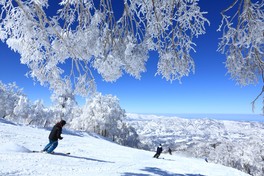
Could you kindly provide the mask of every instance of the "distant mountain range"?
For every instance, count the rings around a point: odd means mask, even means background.
[[[142,148],[150,150],[155,150],[156,146],[161,143],[166,153],[169,147],[174,152],[200,158],[206,158],[210,162],[218,163],[236,168],[254,176],[264,176],[264,122],[243,121],[219,120],[206,118],[196,119],[189,119],[169,116],[138,114],[131,114],[127,113],[127,123],[136,129],[141,141],[143,144]],[[242,120],[246,116],[241,116]],[[229,119],[233,119],[231,115]]]
[[[149,114],[147,113],[145,114],[144,113],[140,115],[151,115],[170,117],[177,117],[191,119],[209,119],[222,120],[241,121],[251,121],[260,122],[264,122],[264,115],[262,114],[226,114],[214,113],[216,114],[208,113],[181,113],[177,114],[165,113],[161,113]],[[127,113],[130,114],[138,114],[136,113]]]

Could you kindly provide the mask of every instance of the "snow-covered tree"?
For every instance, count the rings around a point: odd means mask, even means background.
[[[13,50],[17,52],[21,55],[21,63],[25,64],[32,70],[27,74],[39,81],[41,85],[48,85],[55,93],[59,92],[66,87],[70,88],[74,94],[87,95],[87,93],[95,90],[95,81],[92,72],[93,68],[97,70],[106,81],[115,81],[122,76],[125,72],[139,79],[142,72],[146,71],[145,65],[148,59],[148,51],[153,50],[159,53],[159,60],[157,73],[169,81],[178,80],[194,71],[194,62],[190,54],[194,49],[193,38],[205,33],[205,23],[209,23],[204,16],[205,12],[201,11],[198,5],[199,0],[154,0],[150,1],[142,0],[123,0],[123,9],[114,12],[112,0],[103,0],[99,1],[91,0],[68,0],[54,1],[42,0],[0,0],[0,40],[4,42]],[[57,12],[52,11],[56,8]]]
[[[142,147],[142,145],[139,139],[139,137],[134,127],[128,125],[128,124],[123,122],[121,127],[117,128],[119,129],[118,132],[116,142],[125,146],[128,146],[137,148]]]
[[[20,99],[21,99],[26,96],[22,93],[22,89],[19,89],[17,85],[15,83],[3,84],[0,80],[0,118],[9,118],[13,117],[14,111],[15,108]]]
[[[30,69],[28,75],[38,80],[41,85],[48,85],[51,90],[60,95],[61,89],[68,87],[74,95],[78,94],[85,96],[96,89],[95,80],[93,76],[94,69],[107,81],[115,81],[125,73],[140,79],[141,73],[146,71],[145,65],[148,59],[148,52],[152,50],[158,52],[159,58],[156,74],[160,75],[168,81],[180,80],[184,76],[188,76],[190,72],[194,72],[195,65],[190,53],[195,50],[195,44],[193,38],[205,33],[205,25],[210,22],[203,16],[207,13],[202,12],[198,4],[199,0],[122,0],[122,9],[115,10],[115,2],[111,0],[63,0],[59,1],[37,0],[0,0],[0,40],[4,42],[13,50],[21,54],[21,63],[26,64]],[[223,30],[223,36],[219,45],[219,50],[227,56],[226,65],[228,72],[239,84],[244,85],[255,83],[263,76],[263,55],[264,27],[263,1],[253,0],[234,0],[230,7],[222,11],[222,20],[219,30]],[[264,93],[264,88],[256,99]]]
[[[15,123],[25,123],[25,122],[29,117],[30,111],[31,111],[30,107],[30,103],[28,98],[25,96],[19,96],[19,98],[14,108],[14,115],[12,120],[15,121],[17,122]]]
[[[53,106],[50,108],[53,110],[54,114],[58,120],[61,119],[66,120],[68,123],[74,118],[75,114],[75,110],[78,109],[77,103],[75,99],[75,97],[71,90],[65,89],[66,88],[62,89],[65,91],[61,92],[57,92],[52,94],[51,99],[53,103]],[[62,90],[61,88],[60,90]]]
[[[3,84],[0,80],[0,116],[1,118],[5,118],[15,123],[17,123],[29,125],[45,126],[46,122],[53,118],[52,111],[44,107],[43,102],[39,100],[35,101],[37,102],[32,103],[24,93],[23,95],[22,89],[20,89],[15,83]]]
[[[39,100],[36,101],[32,103],[26,96],[20,96],[20,97],[16,105],[15,104],[14,113],[12,119],[9,120],[13,120],[11,121],[22,124],[39,126],[43,127],[48,125],[49,124],[54,121],[53,118],[55,117],[53,111],[52,111],[44,106],[43,101]]]
[[[219,44],[219,51],[225,54],[227,58],[225,64],[228,71],[232,78],[236,80],[240,85],[244,86],[250,84],[254,84],[258,83],[259,79],[264,83],[264,1],[250,0],[234,0],[234,3],[232,4],[226,9],[222,11],[222,23],[218,29],[223,31],[223,35]],[[264,84],[261,92],[257,97],[252,103],[254,108],[254,104],[257,99],[261,96],[264,91]],[[264,107],[263,112],[264,114]]]
[[[134,128],[130,127],[122,121],[125,117],[125,112],[120,106],[117,97],[110,95],[103,95],[100,93],[96,93],[91,99],[87,99],[86,103],[82,109],[82,114],[78,117],[74,118],[71,123],[71,127],[75,129],[93,132],[97,133],[106,137],[110,138],[114,141],[124,145],[134,146],[133,147],[137,146],[139,142],[137,133],[135,132]]]
[[[92,131],[107,136],[111,135],[115,135],[117,132],[118,123],[121,123],[121,119],[125,116],[125,111],[120,107],[119,102],[117,98],[111,95],[107,95],[103,96],[100,92],[92,98],[88,100],[83,108],[83,111],[81,117],[76,121],[78,128],[83,130]]]
[[[38,100],[33,103],[31,103],[30,107],[31,111],[29,112],[28,123],[26,124],[39,126],[43,127],[47,126],[54,125],[54,123],[52,124],[50,123],[54,121],[54,113],[50,109],[45,107],[42,100]]]

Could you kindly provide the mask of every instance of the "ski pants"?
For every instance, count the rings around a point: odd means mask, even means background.
[[[53,152],[58,145],[58,140],[54,141],[53,140],[49,140],[49,143],[45,146],[46,147],[42,150],[45,151],[48,153],[49,153]]]
[[[160,156],[160,153],[157,153],[152,157],[157,158]]]

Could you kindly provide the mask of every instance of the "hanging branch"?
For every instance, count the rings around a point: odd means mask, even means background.
[[[222,21],[218,31],[223,30],[223,36],[220,41],[218,50],[225,54],[227,58],[225,64],[232,79],[236,80],[237,83],[243,86],[254,84],[258,83],[259,78],[262,77],[262,84],[264,83],[263,79],[264,57],[263,43],[264,39],[263,33],[264,19],[264,11],[263,13],[264,2],[258,2],[258,1],[254,3],[250,0],[235,0],[233,4],[226,9],[222,11]],[[254,111],[255,103],[258,99],[263,93],[263,88],[259,95],[252,102],[252,111]],[[232,16],[228,16],[227,13],[234,10],[236,7],[237,9]]]
[[[149,57],[148,51],[153,50],[158,52],[160,56],[157,73],[158,74],[170,81],[179,80],[184,76],[188,76],[189,72],[194,69],[194,62],[190,55],[190,51],[194,49],[193,36],[198,36],[205,33],[205,24],[209,21],[203,17],[204,13],[200,9],[198,5],[198,0],[189,1],[175,0],[152,0],[150,4],[147,0],[123,0],[124,8],[123,15],[117,20],[113,7],[112,0],[102,0],[98,1],[88,0],[75,0],[77,1],[66,0],[60,1],[57,12],[54,16],[49,16],[48,10],[48,1],[17,0],[13,1],[10,0],[6,1],[0,1],[1,15],[0,24],[0,39],[8,44],[11,49],[18,52],[21,56],[21,63],[26,64],[31,70],[28,75],[37,80],[43,85],[47,85],[53,90],[60,94],[66,91],[85,96],[95,88],[95,84],[93,74],[93,69],[102,76],[103,80],[113,82],[122,76],[124,72],[129,74],[138,79],[140,79],[142,73],[146,71],[146,63]]]

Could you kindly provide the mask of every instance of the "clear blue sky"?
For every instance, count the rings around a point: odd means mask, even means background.
[[[157,69],[157,54],[153,52],[150,53],[150,58],[147,64],[147,72],[143,73],[141,80],[137,80],[129,75],[125,75],[114,83],[103,82],[101,77],[97,75],[96,79],[98,90],[104,94],[111,94],[118,97],[122,108],[128,112],[143,113],[210,113],[229,113],[252,114],[251,105],[252,100],[258,95],[261,89],[262,85],[251,85],[246,87],[236,86],[236,82],[230,79],[230,75],[226,75],[227,71],[224,65],[226,55],[216,52],[221,32],[216,32],[221,20],[220,11],[227,7],[234,0],[219,0],[215,1],[201,0],[200,3],[202,10],[210,13],[206,16],[210,21],[210,26],[207,25],[207,33],[194,40],[197,44],[196,53],[191,53],[196,65],[195,72],[188,77],[184,77],[181,84],[177,81],[170,83],[158,76],[154,76]],[[42,87],[37,83],[35,86],[32,79],[24,76],[29,69],[24,65],[20,64],[19,55],[10,50],[4,43],[0,42],[0,80],[4,83],[15,82],[19,87],[24,88],[24,93],[32,100],[43,99],[46,105],[50,105],[50,94],[48,88]],[[262,104],[260,99],[256,105],[255,114],[261,113]]]

